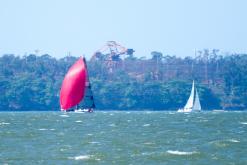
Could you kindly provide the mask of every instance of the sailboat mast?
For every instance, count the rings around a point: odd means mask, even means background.
[[[196,87],[194,91],[193,90],[194,94],[193,103],[193,108],[195,104],[196,92]],[[193,84],[195,87],[194,81],[193,79]]]

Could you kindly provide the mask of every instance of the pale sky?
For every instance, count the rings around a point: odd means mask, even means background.
[[[158,51],[164,54],[176,55],[181,57],[194,55],[194,49],[202,49],[206,48],[210,49],[217,48],[224,52],[241,53],[247,53],[247,0],[0,0],[0,55],[12,53],[19,55],[33,53],[36,49],[40,50],[39,54],[43,54],[47,53],[58,58],[66,56],[70,51],[73,56],[85,55],[89,58],[93,53],[104,45],[107,41],[112,40],[116,41],[127,48],[132,48],[136,51],[134,55],[139,57],[144,56],[150,57],[150,51]]]

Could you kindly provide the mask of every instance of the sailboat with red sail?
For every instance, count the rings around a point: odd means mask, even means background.
[[[84,57],[82,58],[80,57],[70,68],[65,76],[61,87],[60,96],[60,103],[61,111],[65,111],[66,112],[70,111],[81,112],[92,112],[95,107],[94,99],[87,69],[86,61]]]

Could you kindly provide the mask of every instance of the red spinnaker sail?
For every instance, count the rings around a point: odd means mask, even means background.
[[[86,79],[87,75],[86,66],[83,59],[81,58],[73,64],[66,75],[63,81],[60,93],[60,102],[61,110],[66,110],[76,105],[82,100],[84,96]]]

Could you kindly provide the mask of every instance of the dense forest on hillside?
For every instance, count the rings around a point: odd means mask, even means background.
[[[196,57],[188,57],[182,58],[163,54],[157,51],[151,52],[151,58],[128,56],[109,62],[103,58],[99,58],[95,60],[88,59],[88,67],[97,109],[102,110],[175,110],[180,107],[184,106],[190,93],[192,80],[194,79],[200,96],[203,109],[217,109],[244,110],[247,106],[247,54],[221,54],[216,50],[205,50],[198,52]],[[59,93],[62,80],[68,69],[79,57],[68,56],[63,58],[57,59],[47,54],[39,55],[32,54],[23,56],[18,56],[11,54],[5,54],[0,57],[0,110],[52,110],[57,111],[60,109],[59,104]]]

